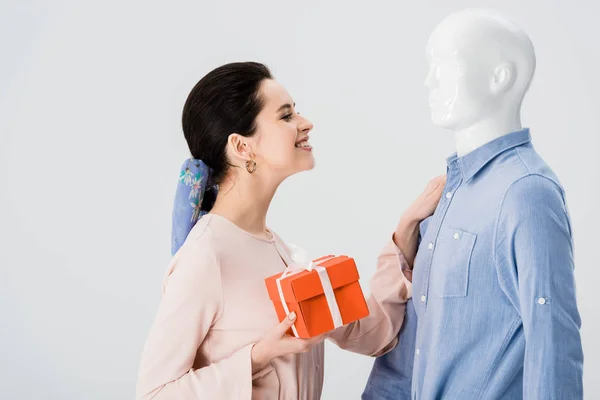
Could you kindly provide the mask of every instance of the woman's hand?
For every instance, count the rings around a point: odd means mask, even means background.
[[[327,333],[308,339],[300,339],[286,334],[296,320],[296,316],[294,312],[292,313],[254,345],[251,352],[252,364],[252,371],[255,373],[265,367],[272,359],[288,354],[305,352],[309,350],[314,346],[321,342],[327,337]]]
[[[433,214],[437,206],[446,183],[446,175],[442,175],[432,179],[421,194],[406,211],[404,215],[415,221],[420,222]]]
[[[417,246],[420,222],[433,214],[438,204],[445,186],[446,180],[446,175],[441,175],[431,180],[421,194],[404,213],[401,217],[394,235],[394,241],[411,267],[413,265],[417,250]]]

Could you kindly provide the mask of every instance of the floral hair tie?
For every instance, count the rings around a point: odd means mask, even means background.
[[[173,256],[185,241],[189,233],[198,220],[208,212],[202,210],[202,204],[206,190],[218,191],[218,187],[211,181],[212,169],[201,160],[190,158],[185,161],[182,166],[176,191],[172,217],[171,251]]]

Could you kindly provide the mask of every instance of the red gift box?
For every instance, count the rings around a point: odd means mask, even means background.
[[[295,312],[297,316],[292,332],[298,338],[311,338],[370,315],[359,281],[359,274],[354,259],[346,256],[335,256],[331,255],[314,260],[312,269],[304,269],[288,270],[270,277],[265,280],[269,295],[274,304],[279,321],[283,320],[291,312]]]

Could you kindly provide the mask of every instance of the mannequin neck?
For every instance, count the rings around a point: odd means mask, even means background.
[[[508,117],[504,116],[490,116],[489,118],[479,121],[472,125],[466,128],[454,131],[456,149],[458,157],[461,157],[486,144],[500,137],[515,131],[522,129],[520,118],[520,114],[518,112]]]

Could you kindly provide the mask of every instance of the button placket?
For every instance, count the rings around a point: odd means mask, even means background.
[[[420,302],[415,302],[414,305],[417,310],[417,314],[419,314],[419,309],[425,312],[427,305],[427,297],[429,286],[429,282],[434,252],[435,244],[440,233],[442,226],[444,220],[452,199],[462,183],[462,179],[458,162],[454,162],[452,166],[447,168],[447,181],[444,189],[445,197],[440,198],[440,204],[431,220],[428,230],[435,233],[431,236],[432,240],[427,246],[429,249],[423,270],[423,278]],[[419,338],[418,332],[422,330],[422,324],[425,318],[418,318],[417,325],[417,340],[414,358],[414,363],[413,368],[415,372],[412,385],[413,391],[413,400],[421,396],[417,392],[419,386],[415,383],[420,379],[421,367],[421,353],[422,347]]]
[[[427,244],[429,252],[423,281],[420,302],[425,309],[427,305],[427,296],[429,288],[429,283],[433,258],[435,250],[435,243],[438,237],[444,220],[455,193],[461,185],[462,181],[458,164],[454,164],[452,168],[448,167],[447,172],[448,178],[444,189],[445,197],[440,200],[442,208],[438,210],[437,215],[434,226],[431,226],[431,228],[435,227],[435,234],[432,241]],[[460,236],[457,231],[454,238],[458,240]]]

